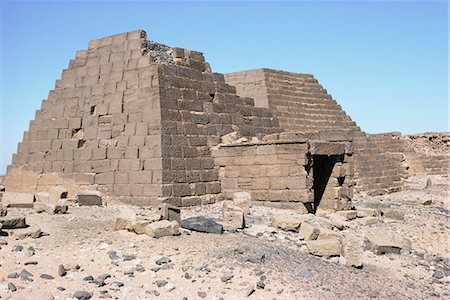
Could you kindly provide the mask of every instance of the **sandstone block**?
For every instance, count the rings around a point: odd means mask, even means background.
[[[338,239],[326,239],[324,240],[318,240],[308,241],[307,240],[306,245],[310,253],[314,255],[321,256],[339,256],[341,253],[341,245]]]
[[[27,227],[26,220],[24,216],[13,216],[7,215],[9,216],[0,217],[0,222],[2,225],[2,229],[8,229],[25,228]]]
[[[342,245],[342,255],[345,260],[345,265],[354,267],[358,268],[363,266],[362,258],[364,250],[364,239],[359,237],[352,233],[347,233],[344,237]]]
[[[352,220],[356,218],[357,216],[357,211],[355,210],[345,210],[341,211],[338,211],[335,213],[344,217],[348,220]]]
[[[391,232],[374,232],[367,236],[366,248],[376,254],[381,254],[392,253],[399,254],[402,248],[407,249],[411,249],[411,241],[407,239],[403,238],[395,233]]]
[[[67,205],[65,200],[61,199],[59,202],[55,203],[49,203],[41,202],[39,201],[35,202],[33,207],[36,212],[39,213],[45,212],[49,214],[62,214],[66,213],[68,209],[68,205]]]
[[[101,206],[102,204],[102,197],[100,192],[96,191],[83,191],[77,193],[77,200],[79,205],[84,206]]]
[[[299,235],[305,240],[316,240],[318,237],[320,233],[320,232],[319,228],[309,223],[305,222],[304,222],[300,224]]]
[[[301,224],[303,219],[298,215],[287,213],[280,214],[282,213],[275,215],[272,217],[272,227],[279,228],[285,231],[297,231],[299,228]]]
[[[236,206],[230,201],[224,201],[222,208],[223,208],[223,229],[226,230],[232,230],[241,229],[245,227],[245,223],[244,212],[240,207]]]
[[[338,232],[325,228],[321,228],[323,227],[319,228],[320,232],[317,238],[318,240],[329,239],[333,239],[342,240],[342,235]]]
[[[345,217],[335,213],[333,213],[328,215],[330,221],[333,226],[341,230],[350,226],[350,224]]]
[[[237,206],[243,209],[246,214],[248,214],[252,205],[252,201],[251,196],[248,192],[236,192],[234,193],[233,194],[233,203]]]
[[[28,238],[32,238],[35,239],[39,238],[44,235],[40,228],[27,228],[25,229],[19,229],[15,231],[14,231],[13,235],[18,239],[20,240]]]
[[[64,186],[58,185],[60,186],[54,186],[50,187],[49,192],[49,202],[52,203],[56,204],[57,203],[61,200],[59,199],[63,199],[67,198],[67,190]]]
[[[179,225],[177,221],[173,221],[164,220],[155,222],[148,224],[145,228],[145,234],[149,235],[151,237],[155,238],[159,238],[165,236],[170,236],[179,234]]]
[[[383,217],[391,219],[400,221],[404,221],[405,219],[405,212],[400,210],[394,209],[384,209],[381,211]]]
[[[362,218],[358,218],[356,221],[361,225],[371,225],[375,224],[379,222],[379,218],[377,217],[364,217]]]
[[[2,202],[4,206],[14,207],[31,208],[33,207],[34,198],[34,194],[24,193],[4,192],[3,195]]]
[[[370,208],[361,207],[357,208],[357,217],[377,217],[381,215],[381,213],[379,209],[371,208]]]
[[[137,221],[137,216],[136,212],[132,209],[128,207],[122,207],[124,208],[120,208],[120,211],[118,216],[116,219],[115,223],[114,230],[129,230],[132,228],[132,224]]]

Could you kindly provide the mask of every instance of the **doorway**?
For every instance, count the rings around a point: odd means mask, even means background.
[[[343,155],[312,155],[313,175],[313,180],[314,202],[314,211],[315,213],[320,204],[324,195],[326,189],[334,167],[337,162],[343,162]]]

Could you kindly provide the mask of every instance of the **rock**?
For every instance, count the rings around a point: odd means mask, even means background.
[[[179,225],[177,221],[173,221],[164,220],[160,221],[159,221],[148,224],[145,228],[144,231],[147,235],[154,238],[158,238],[166,236],[170,236],[179,234]]]
[[[376,254],[383,254],[392,253],[399,254],[403,246],[405,246],[405,248],[409,247],[410,241],[403,239],[395,234],[387,232],[375,232],[367,236],[366,248]]]
[[[332,213],[328,215],[330,221],[333,226],[341,230],[350,227],[350,223],[348,222],[346,218],[336,213]]]
[[[285,231],[297,231],[301,224],[303,220],[303,218],[298,215],[290,213],[286,213],[280,214],[281,213],[274,215],[272,218],[272,227],[279,228]]]
[[[187,229],[200,232],[213,233],[222,234],[223,230],[223,226],[222,225],[217,223],[212,219],[201,216],[197,216],[199,217],[193,217],[185,219],[181,221],[181,227]]]
[[[29,208],[33,208],[34,196],[33,194],[26,193],[4,192],[3,194],[2,203],[5,206],[10,207]]]
[[[0,202],[0,217],[3,217],[7,215],[7,207],[3,206],[2,202],[1,204]]]
[[[11,282],[9,282],[8,285],[8,290],[12,292],[18,291],[17,290],[17,289],[15,285]]]
[[[29,278],[34,276],[30,273],[30,272],[25,269],[22,269],[19,274],[19,275],[21,279],[24,279]]]
[[[176,221],[179,223],[181,219],[180,220],[180,215],[181,211],[180,208],[173,206],[170,205],[166,203],[165,203],[158,207],[159,213],[161,215],[162,219],[170,221]]]
[[[223,282],[227,282],[231,280],[234,276],[231,272],[228,272],[222,275],[224,276],[221,277],[221,281]]]
[[[0,222],[2,225],[2,229],[8,229],[25,228],[27,227],[26,220],[24,216],[15,216],[7,215],[9,216],[0,217]]]
[[[431,179],[428,178],[426,184],[425,189],[431,188],[432,187],[432,183]]]
[[[316,240],[318,237],[320,233],[320,231],[317,227],[306,222],[303,222],[300,226],[299,235],[305,240]]]
[[[404,221],[405,219],[405,212],[397,209],[384,209],[381,211],[383,217],[391,219],[400,221]]]
[[[75,298],[79,300],[86,300],[90,299],[93,295],[94,294],[86,291],[78,291],[73,294],[73,298]]]
[[[223,220],[222,224],[224,230],[235,230],[244,228],[245,226],[244,212],[243,209],[233,204],[233,202],[229,201],[224,201],[222,206],[223,212]]]
[[[171,283],[167,283],[164,287],[165,290],[169,292],[175,289],[175,286]]]
[[[327,239],[325,240],[316,240],[308,241],[307,240],[306,245],[310,253],[317,256],[339,256],[341,253],[341,246],[339,240],[335,239]]]
[[[93,276],[91,275],[87,275],[89,276],[85,276],[83,279],[83,281],[90,281],[90,282],[94,280]]]
[[[356,218],[357,216],[357,211],[355,210],[344,210],[342,211],[336,211],[336,214],[340,215],[347,219],[348,220],[352,220]]]
[[[155,262],[158,266],[159,265],[167,264],[171,262],[171,259],[166,257],[163,257],[159,259]]]
[[[30,229],[23,229],[23,231],[15,232],[14,231],[14,236],[15,236],[20,240],[28,238],[31,238],[36,239],[42,237],[44,234],[41,230],[40,228],[32,228]]]
[[[35,250],[34,248],[30,246],[30,247],[27,248],[23,251],[27,257],[33,256],[35,254]]]
[[[111,275],[107,273],[104,273],[100,275],[96,278],[99,280],[104,281],[109,278],[111,278]]]
[[[249,297],[251,295],[255,292],[255,289],[253,285],[249,285],[246,289],[245,294],[246,297]]]
[[[64,186],[58,185],[59,186],[54,186],[50,187],[49,192],[49,203],[55,204],[59,203],[61,199],[66,199],[68,194],[67,190]]]
[[[422,201],[422,205],[426,206],[429,205],[430,205],[434,202],[430,199],[426,200],[424,200]]]
[[[14,272],[9,274],[8,273],[7,278],[12,279],[19,278],[19,274],[16,272]]]
[[[128,230],[132,229],[132,224],[136,222],[137,218],[137,214],[136,213],[132,208],[126,207],[121,207],[119,213],[119,214],[116,219],[114,230]]]
[[[102,196],[100,192],[96,191],[81,191],[77,193],[77,201],[79,205],[84,206],[102,206]]]
[[[64,265],[59,265],[58,270],[58,275],[61,277],[65,276],[67,273],[64,267]]]
[[[207,293],[203,291],[200,291],[196,294],[201,298],[206,298],[207,294]]]
[[[60,286],[56,288],[60,291],[64,291],[67,289],[65,288]]]
[[[70,264],[65,264],[64,266],[64,270],[67,271],[76,271],[80,269],[81,268],[80,265],[79,265],[75,263],[68,263]]]
[[[345,260],[345,265],[354,267],[359,268],[363,266],[362,256],[364,251],[364,239],[359,237],[352,233],[347,233],[344,237],[342,244],[342,255]]]
[[[333,239],[342,240],[342,235],[339,233],[335,231],[325,228],[322,227],[318,229],[320,232],[317,238],[318,240],[329,239]]]
[[[361,208],[357,208],[357,217],[361,218],[364,217],[377,217],[381,216],[381,212],[379,209],[373,208],[369,208],[359,207]]]
[[[54,277],[48,274],[42,274],[41,273],[40,278],[48,280],[53,280],[54,278]]]
[[[250,209],[252,206],[252,202],[250,193],[246,192],[237,192],[233,193],[233,203],[237,206],[243,209],[243,210],[245,214],[249,214],[250,213]]]
[[[165,280],[156,280],[155,282],[158,287],[162,287],[166,285],[168,282]]]
[[[379,221],[378,217],[362,217],[364,218],[359,218],[355,221],[361,225],[366,225],[364,226],[371,225],[378,223]]]
[[[118,216],[116,219],[114,230],[126,230],[134,232],[137,234],[144,234],[146,226],[153,222],[161,220],[161,215],[154,210],[147,210],[143,211],[138,215],[132,208],[126,207],[122,207]]]
[[[261,236],[266,232],[267,232],[269,228],[270,227],[264,224],[254,224],[250,227],[245,229],[245,234],[255,237]]]
[[[47,192],[38,192],[34,194],[34,198],[35,202],[48,203],[49,201],[49,193]]]
[[[263,289],[265,288],[265,284],[264,281],[260,280],[262,281],[258,281],[256,285],[257,288],[259,289]]]
[[[108,256],[111,260],[119,260],[120,258],[117,254],[117,252],[112,250],[107,252]]]
[[[46,203],[38,201],[35,202],[33,206],[34,210],[38,213],[47,212],[45,213],[52,214],[65,214],[68,210],[68,205],[67,205],[65,200],[59,200],[62,202],[54,203]]]
[[[224,144],[230,144],[234,143],[240,138],[240,134],[236,131],[229,133],[225,135],[221,136],[221,143]]]
[[[440,279],[444,278],[444,273],[441,271],[438,270],[434,272],[432,277],[439,280]]]
[[[36,261],[28,261],[24,263],[25,266],[30,265],[36,265],[39,263]]]

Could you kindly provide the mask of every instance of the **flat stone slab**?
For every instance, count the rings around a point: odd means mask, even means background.
[[[188,229],[193,231],[209,233],[213,233],[222,234],[223,232],[223,225],[219,224],[212,219],[201,216],[197,216],[199,217],[193,217],[185,219],[181,221],[181,227],[185,229]]]
[[[2,229],[8,229],[25,228],[27,227],[26,220],[27,219],[23,216],[11,216],[7,215],[9,216],[0,217],[0,222],[2,225]]]
[[[4,191],[2,201],[3,205],[10,207],[27,208],[32,208],[33,206],[34,198],[34,194],[25,193],[5,192]]]

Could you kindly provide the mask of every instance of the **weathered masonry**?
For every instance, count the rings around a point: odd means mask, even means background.
[[[31,193],[48,190],[50,186],[64,185],[72,198],[79,190],[98,190],[109,200],[140,205],[156,205],[162,202],[178,206],[194,205],[214,202],[229,196],[236,190],[251,192],[254,203],[289,208],[307,207],[311,212],[318,208],[340,209],[348,207],[353,191],[379,194],[397,191],[404,188],[401,177],[406,175],[401,163],[392,163],[396,155],[386,150],[380,141],[364,133],[350,118],[312,75],[264,69],[253,70],[223,75],[212,72],[202,53],[148,41],[145,31],[138,30],[91,41],[87,50],[78,51],[36,114],[18,147],[4,181],[7,191]],[[221,145],[221,137],[233,132],[252,141],[238,144]],[[441,172],[446,168],[433,168]]]

